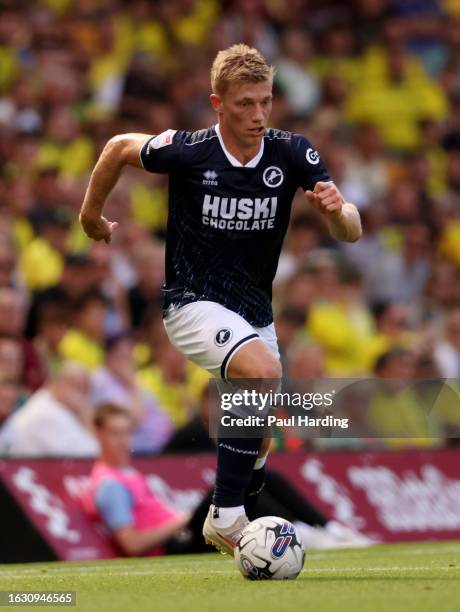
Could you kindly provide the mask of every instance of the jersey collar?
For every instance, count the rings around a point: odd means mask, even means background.
[[[215,130],[217,135],[222,149],[231,165],[235,167],[255,168],[262,157],[264,152],[264,137],[262,139],[259,151],[255,157],[250,160],[244,165],[240,162],[229,152],[225,146],[220,130],[219,124],[215,124]]]

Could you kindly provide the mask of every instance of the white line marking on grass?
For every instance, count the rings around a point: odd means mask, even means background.
[[[69,564],[56,566],[29,568],[22,569],[19,574],[38,575],[51,573],[96,572],[113,572],[119,570],[131,570],[135,567],[141,568],[145,567],[152,568],[157,567],[155,571],[163,569],[168,572],[178,566],[189,566],[192,568],[203,565],[208,567],[210,563],[227,563],[233,560],[229,559],[227,560],[223,559],[214,561],[173,561],[170,559],[163,561],[150,559],[142,562],[124,563],[112,563],[109,561],[103,565],[88,561],[88,565],[79,564],[82,562],[69,562]],[[8,569],[4,571],[0,570],[0,577],[9,574],[10,570]]]
[[[32,575],[42,576],[57,573],[74,573],[78,574],[84,572],[90,573],[99,571],[113,573],[119,570],[125,570],[132,571],[134,566],[140,570],[146,569],[152,572],[157,572],[163,568],[168,568],[168,572],[179,566],[188,566],[192,569],[202,565],[208,568],[209,564],[229,563],[233,560],[224,558],[209,560],[191,560],[183,561],[176,557],[158,557],[141,560],[137,559],[127,563],[112,559],[102,563],[98,561],[88,561],[86,565],[84,561],[56,562],[56,566],[50,565],[43,567],[29,567],[13,572],[9,569],[0,571],[0,577]],[[432,544],[417,547],[413,545],[410,549],[392,550],[391,554],[396,556],[419,555],[434,555],[446,553],[460,553],[460,544],[451,545],[433,542]],[[339,549],[321,550],[315,549],[307,550],[307,564],[309,559],[313,561],[328,559],[338,554],[340,559],[344,559],[348,557],[355,557],[363,554],[363,548],[337,548]],[[377,556],[380,552],[384,553],[386,550],[377,546],[367,549]],[[208,570],[212,572],[217,570]]]
[[[156,572],[162,569],[174,570],[178,566],[188,566],[192,568],[203,565],[208,567],[210,563],[230,563],[232,559],[198,560],[191,560],[185,561],[165,557],[163,558],[149,558],[126,563],[108,560],[106,564],[101,564],[97,562],[89,561],[87,565],[80,561],[71,561],[67,564],[61,561],[62,565],[54,567],[52,566],[21,569],[17,575],[39,575],[51,573],[94,572],[113,572],[119,569],[132,570],[133,566],[149,568]],[[353,556],[362,555],[363,549],[351,549],[340,548],[327,550],[307,550],[307,564],[309,559],[314,561],[326,559],[338,554],[340,559]],[[460,552],[460,545],[443,546],[437,547],[433,544],[433,547],[414,547],[409,550],[404,549],[395,551],[396,556],[418,555],[423,554],[431,555],[454,552]],[[378,556],[379,553],[386,554],[388,550],[378,547],[369,549]],[[10,575],[11,570],[0,570],[0,577]]]
[[[406,550],[406,549],[400,550],[402,551],[395,550],[395,553],[399,555],[403,555],[418,554],[416,555],[425,554],[441,554],[447,552],[452,552],[456,553],[460,552],[460,545],[446,545],[437,547],[434,543],[433,546],[427,547],[415,547],[411,549]]]
[[[305,568],[304,571],[308,573],[311,572],[317,573],[342,572],[354,572],[359,571],[364,573],[369,572],[390,572],[413,571],[436,571],[459,570],[460,568],[447,566],[416,566],[412,567],[406,566],[399,567],[395,566],[387,567],[369,567],[365,568],[361,567],[349,568],[341,568],[337,567],[325,568]]]
[[[110,575],[134,575],[167,574],[172,572],[177,574],[204,573],[227,573],[235,570],[231,559],[197,560],[190,560],[184,561],[174,558],[148,559],[137,560],[130,563],[109,561],[103,564],[95,562],[71,562],[57,566],[26,568],[14,572],[9,569],[0,571],[0,578],[14,578],[18,579],[36,577],[47,578],[56,575],[74,575],[85,576],[100,572]],[[391,572],[402,571],[424,571],[441,569],[447,571],[458,568],[448,566],[440,568],[427,566],[405,567],[371,567],[363,569],[361,564],[359,567],[337,568],[305,568],[305,572],[316,573],[345,572],[364,571],[372,572],[385,571]],[[430,555],[460,552],[460,544],[445,545],[433,543],[432,546],[412,546],[408,549],[397,550],[393,551],[397,556],[418,555]],[[327,559],[337,554],[340,559],[352,558],[358,555],[362,555],[363,549],[333,549],[329,550],[307,550],[307,564],[309,559],[313,561]],[[388,548],[371,548],[373,554],[377,557],[381,553],[386,555]],[[209,564],[228,564],[228,569],[210,569]],[[186,567],[186,570],[179,570],[178,566]],[[207,569],[200,570],[198,566],[205,566]]]
[[[376,556],[380,554],[386,555],[388,551],[387,545],[392,545],[387,543],[386,545],[378,545],[367,548],[351,548],[341,547],[333,549],[322,550],[314,549],[307,549],[307,559],[319,560],[329,558],[333,555],[343,559],[349,557],[361,556],[364,550],[372,551],[372,554]],[[432,547],[418,547],[414,546],[409,549],[403,549],[401,550],[395,549],[390,553],[395,556],[428,555],[432,555],[448,553],[460,553],[460,545],[440,546],[438,548],[434,543]]]
[[[349,573],[358,572],[364,577],[366,573],[372,573],[379,572],[383,573],[408,572],[443,571],[459,570],[460,568],[448,566],[405,566],[371,567],[366,568],[360,567],[353,567],[304,568],[302,573],[311,574]],[[140,570],[131,570],[113,571],[114,568],[109,569],[105,568],[107,576],[117,576],[126,577],[130,576],[163,575],[171,575],[171,569],[149,568],[151,569]],[[237,570],[233,565],[225,569],[204,569],[174,570],[173,574],[176,575],[226,574],[233,573]],[[4,578],[23,579],[30,580],[32,572],[25,573],[3,572],[0,576]],[[33,578],[51,579],[55,572],[49,572],[43,573],[37,572]],[[87,571],[88,568],[80,568],[78,575],[79,578],[92,577],[90,572]],[[68,568],[68,571],[60,571],[57,573],[76,577],[75,568]]]

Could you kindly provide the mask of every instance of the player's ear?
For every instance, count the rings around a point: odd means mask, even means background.
[[[213,108],[218,113],[221,109],[221,103],[222,105],[221,99],[218,94],[212,93],[210,96],[210,101]]]

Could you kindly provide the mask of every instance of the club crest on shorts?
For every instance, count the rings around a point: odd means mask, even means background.
[[[282,184],[284,177],[282,170],[278,167],[274,166],[269,166],[264,170],[262,178],[265,185],[272,188],[275,188]]]
[[[233,335],[233,333],[231,329],[227,328],[222,328],[217,331],[217,332],[214,340],[216,345],[220,347],[224,346],[229,342]]]

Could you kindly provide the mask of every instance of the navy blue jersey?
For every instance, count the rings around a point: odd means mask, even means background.
[[[275,129],[267,129],[258,155],[243,167],[225,148],[218,126],[192,132],[169,130],[146,141],[141,150],[141,162],[148,172],[169,174],[169,210],[166,243],[166,263],[165,308],[171,304],[180,305],[201,300],[210,300],[221,304],[239,314],[257,328],[272,323],[272,282],[276,272],[283,240],[288,226],[293,196],[298,188],[313,189],[317,181],[330,181],[329,176],[319,156],[307,139],[300,135]]]

